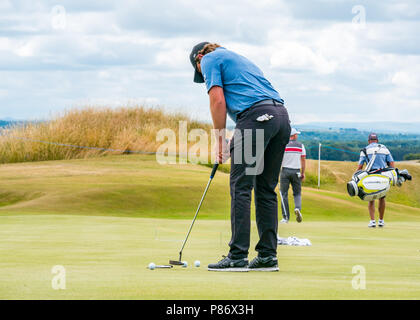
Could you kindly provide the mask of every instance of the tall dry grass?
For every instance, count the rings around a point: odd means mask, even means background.
[[[70,110],[50,121],[16,126],[5,130],[0,137],[0,163],[10,163],[30,161],[56,160],[91,157],[107,154],[114,154],[129,153],[134,151],[155,152],[161,143],[156,141],[156,133],[165,127],[174,130],[178,137],[179,121],[187,121],[187,130],[201,128],[210,133],[211,126],[201,122],[191,120],[188,116],[178,113],[174,114],[166,113],[161,108],[150,108],[143,106],[129,107],[115,109],[103,107],[91,107],[80,110]],[[91,149],[90,148],[103,148],[117,150],[122,150],[117,152]],[[80,148],[56,145],[55,143],[85,147],[89,148]]]

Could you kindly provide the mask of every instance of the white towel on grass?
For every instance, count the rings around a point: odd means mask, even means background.
[[[300,239],[296,237],[280,238],[278,235],[278,245],[282,245],[299,246],[310,246],[312,245],[310,240],[308,239]]]

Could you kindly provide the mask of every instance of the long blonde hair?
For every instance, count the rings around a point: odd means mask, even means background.
[[[196,61],[198,62],[202,57],[203,56],[209,53],[214,51],[216,48],[221,47],[219,44],[215,43],[208,43],[199,51],[196,57]]]

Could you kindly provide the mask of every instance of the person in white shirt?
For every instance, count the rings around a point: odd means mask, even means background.
[[[302,207],[301,185],[305,178],[306,156],[306,151],[304,145],[297,141],[299,132],[294,128],[292,128],[291,133],[290,140],[285,149],[282,165],[282,168],[280,178],[280,192],[282,203],[282,211],[283,219],[280,221],[287,224],[290,218],[288,195],[289,185],[292,185],[295,207],[294,211],[296,216],[296,220],[300,223],[302,220],[302,215],[301,211]]]

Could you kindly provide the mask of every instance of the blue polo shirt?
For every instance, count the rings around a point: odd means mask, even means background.
[[[231,119],[236,122],[237,114],[247,109],[257,102],[269,99],[273,99],[279,102],[284,103],[278,92],[274,89],[270,82],[265,78],[262,72],[256,65],[246,58],[222,47],[219,47],[214,51],[205,55],[201,61],[201,69],[206,85],[208,92],[214,85],[223,88],[226,102],[227,112]]]
[[[384,145],[380,145],[377,143],[371,143],[366,147],[366,151],[368,158],[366,158],[366,156],[363,151],[362,151],[360,155],[359,164],[364,164],[364,163],[368,164],[374,153],[377,152],[377,155],[374,163],[371,170],[375,170],[387,168],[388,167],[388,163],[395,161],[394,160],[390,152]]]

